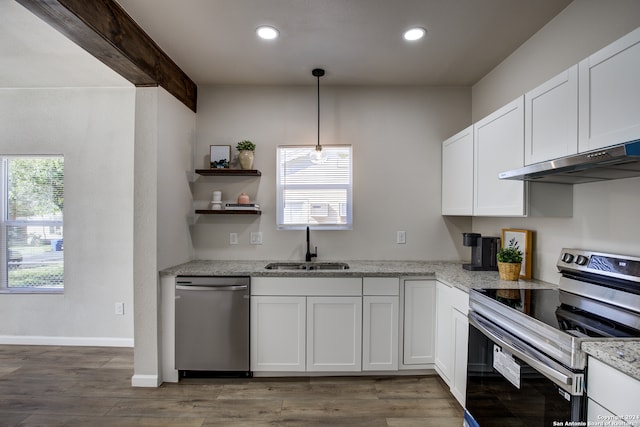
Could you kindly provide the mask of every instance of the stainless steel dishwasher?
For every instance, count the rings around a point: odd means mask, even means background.
[[[251,376],[249,355],[250,277],[177,277],[175,294],[175,368],[180,371],[181,376],[187,375],[187,371],[199,371],[216,372],[227,375],[232,374]]]

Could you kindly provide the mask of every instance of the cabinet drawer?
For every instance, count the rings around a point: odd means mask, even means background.
[[[593,357],[589,357],[588,364],[587,394],[589,398],[593,400],[610,412],[618,416],[636,416],[640,415],[638,408],[638,396],[640,396],[640,382],[610,366],[603,363]],[[633,420],[632,425],[638,425],[637,420]]]
[[[251,285],[251,295],[314,296],[362,296],[362,278],[346,277],[257,277],[253,277]]]
[[[399,278],[391,277],[364,277],[363,280],[363,295],[399,295]]]

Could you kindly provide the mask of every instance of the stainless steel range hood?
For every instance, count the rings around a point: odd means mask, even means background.
[[[634,177],[640,176],[640,139],[625,143],[601,149],[534,164],[517,169],[499,173],[499,178],[504,179],[569,184],[574,184]]]

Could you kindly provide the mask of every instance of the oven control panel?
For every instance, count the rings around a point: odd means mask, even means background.
[[[640,283],[640,258],[631,256],[619,255],[576,249],[570,249],[564,248],[561,252],[560,256],[557,262],[557,267],[560,272],[568,271],[572,271],[592,273],[604,276],[615,277]]]

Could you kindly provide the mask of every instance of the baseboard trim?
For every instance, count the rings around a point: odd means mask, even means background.
[[[131,379],[131,385],[134,387],[155,387],[153,388],[160,387],[161,383],[158,375],[157,375],[134,374]]]
[[[66,337],[44,336],[10,336],[4,335],[0,337],[0,344],[7,345],[42,345],[65,346],[82,346],[105,347],[135,347],[133,338],[96,337]]]

